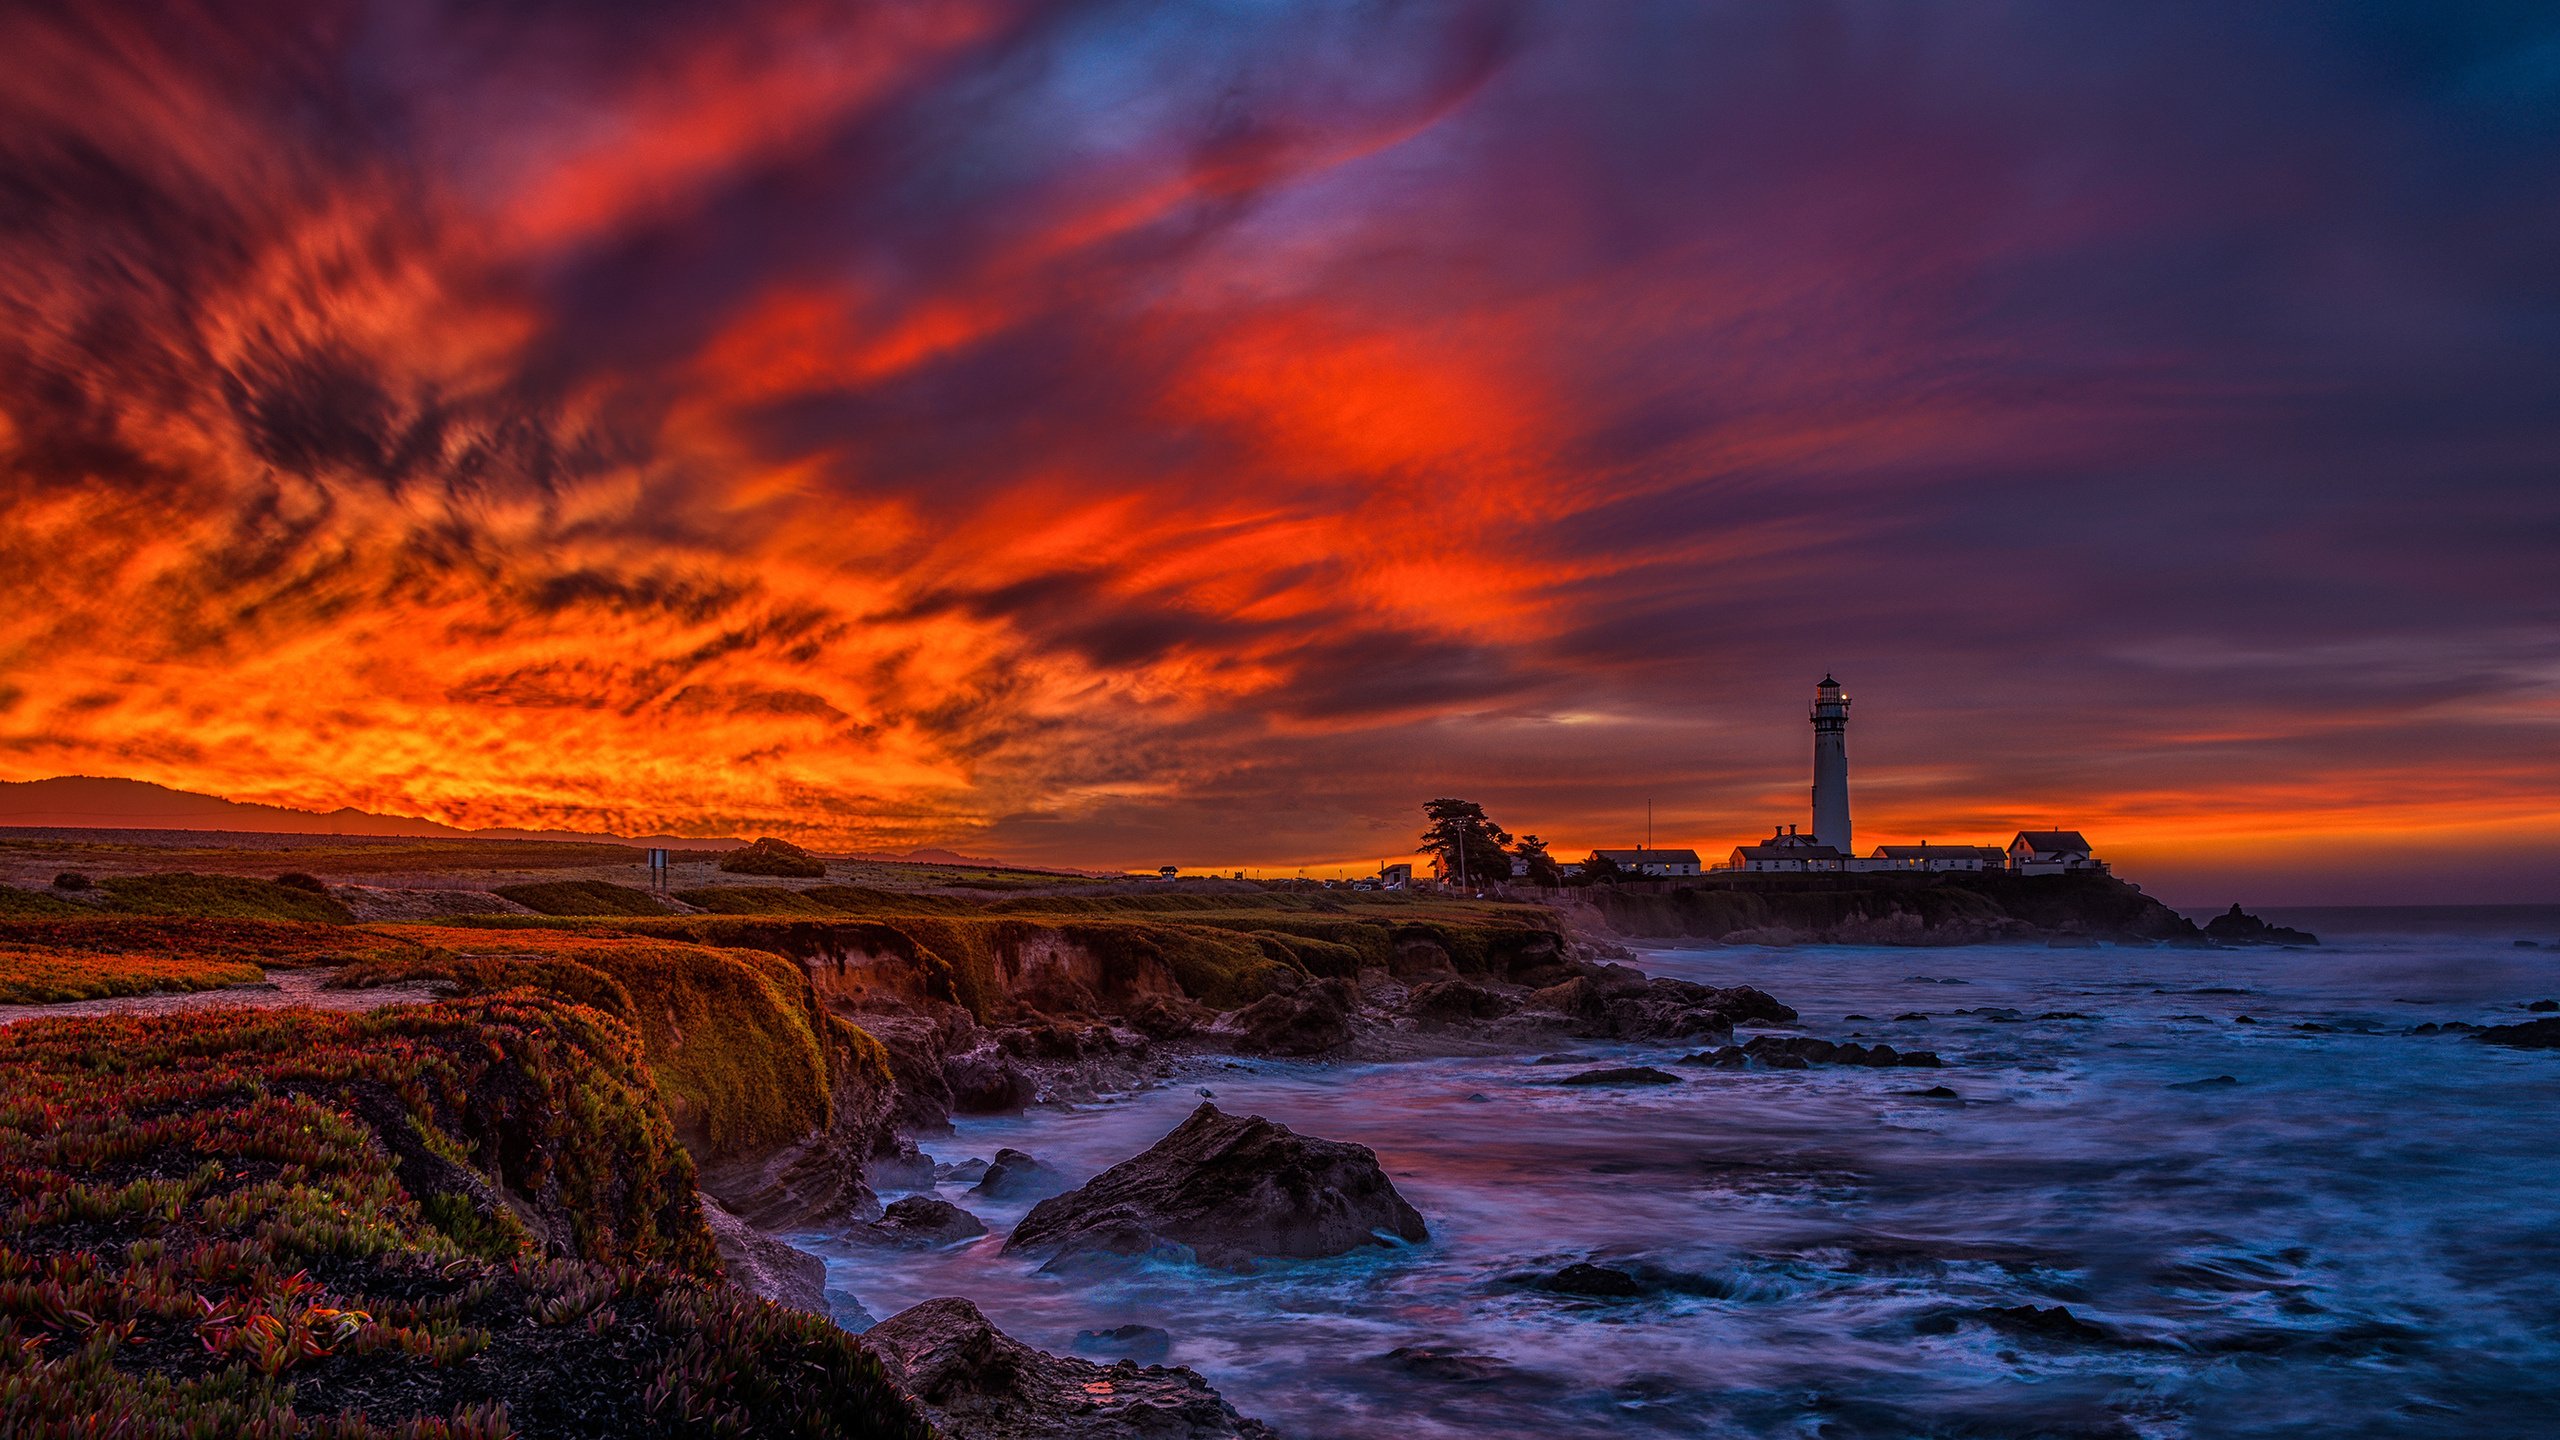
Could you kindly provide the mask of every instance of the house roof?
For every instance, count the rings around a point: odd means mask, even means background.
[[[1602,857],[1622,866],[1634,864],[1699,864],[1701,859],[1695,849],[1602,849],[1594,852]]]
[[[1733,854],[1745,860],[1837,860],[1845,857],[1835,847],[1821,844],[1754,844],[1735,847]]]
[[[2036,851],[2058,852],[2062,851],[2088,853],[2092,847],[2078,831],[2046,831],[2036,832],[2020,831],[2010,844],[2014,848],[2021,840]]]
[[[1976,856],[2005,854],[2001,847],[1964,844],[1935,844],[1923,842],[1911,845],[1880,845],[1873,853],[1874,858],[1903,859],[1969,855]]]

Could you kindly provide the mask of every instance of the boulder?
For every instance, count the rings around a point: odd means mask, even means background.
[[[1132,1360],[1142,1364],[1155,1364],[1168,1357],[1171,1346],[1171,1334],[1160,1327],[1136,1323],[1129,1323],[1109,1328],[1080,1331],[1075,1339],[1075,1349],[1081,1353],[1102,1355]]]
[[[956,1113],[995,1113],[1019,1110],[1036,1098],[1036,1084],[1000,1045],[990,1040],[966,1052],[944,1056],[941,1062],[942,1075],[950,1095],[950,1107]]]
[[[1275,1440],[1277,1432],[1236,1412],[1196,1372],[1180,1367],[1142,1366],[1130,1359],[1107,1365],[1041,1352],[1002,1333],[965,1299],[945,1298],[925,1302],[882,1321],[860,1337],[900,1387],[924,1406],[938,1432],[952,1440]]]
[[[1414,1243],[1428,1238],[1424,1220],[1396,1190],[1368,1147],[1302,1136],[1263,1118],[1230,1116],[1205,1103],[1149,1150],[1106,1171],[1079,1189],[1043,1201],[1026,1216],[1006,1243],[1005,1252],[1053,1253],[1092,1249],[1119,1255],[1182,1246],[1207,1265],[1243,1270],[1265,1257],[1315,1258],[1388,1243],[1381,1233]]]
[[[1620,964],[1584,965],[1573,978],[1531,993],[1528,1008],[1556,1013],[1571,1021],[1576,1032],[1598,1038],[1649,1041],[1695,1038],[1728,1039],[1734,1025],[1744,1023],[1787,1023],[1796,1019],[1796,1012],[1753,987],[1717,988],[1669,978],[1648,979],[1642,972]]]
[[[1235,1031],[1237,1048],[1248,1052],[1281,1056],[1316,1055],[1348,1043],[1352,1036],[1350,1018],[1358,993],[1348,980],[1330,979],[1301,985],[1294,990],[1267,995],[1227,1016],[1223,1026]]]
[[[825,1318],[831,1315],[826,1295],[826,1270],[823,1260],[769,1235],[738,1218],[707,1195],[701,1197],[702,1211],[730,1283],[782,1306]]]
[[[1554,1083],[1571,1086],[1663,1085],[1683,1083],[1680,1077],[1650,1067],[1635,1066],[1590,1070],[1564,1077]]]
[[[952,1203],[927,1195],[909,1196],[889,1205],[881,1219],[865,1227],[862,1233],[869,1238],[903,1246],[936,1247],[959,1243],[987,1234],[987,1227],[974,1215]]]
[[[933,1169],[934,1178],[938,1182],[946,1181],[954,1183],[973,1185],[982,1179],[991,1165],[985,1158],[971,1157],[958,1162],[937,1163]]]
[[[2475,1033],[2474,1038],[2482,1042],[2515,1048],[2536,1049],[2560,1049],[2560,1018],[2529,1021],[2513,1025],[2487,1027]]]
[[[1517,1373],[1516,1367],[1502,1358],[1437,1346],[1409,1345],[1398,1347],[1379,1357],[1382,1363],[1403,1374],[1419,1379],[1456,1384],[1480,1384],[1508,1379]]]
[[[1452,1024],[1501,1018],[1517,1008],[1515,1001],[1463,979],[1429,980],[1412,988],[1406,997],[1406,1011],[1417,1019],[1435,1023]]]
[[[2215,917],[2202,928],[2206,937],[2220,944],[2315,945],[2319,942],[2310,932],[2272,925],[2258,917],[2244,913],[2236,902],[2228,911]]]
[[[1643,1295],[1645,1288],[1637,1278],[1625,1271],[1586,1262],[1577,1262],[1537,1281],[1537,1288],[1555,1293],[1597,1298],[1630,1298]]]
[[[1814,1065],[1852,1065],[1876,1068],[1940,1068],[1944,1062],[1932,1051],[1900,1051],[1886,1043],[1863,1045],[1853,1042],[1831,1042],[1812,1037],[1760,1035],[1739,1046],[1729,1045],[1683,1057],[1678,1063],[1738,1069],[1753,1064],[1772,1069],[1799,1069]]]
[[[1053,1196],[1068,1188],[1067,1176],[1024,1152],[1007,1147],[1000,1148],[971,1191],[992,1200],[1006,1201]]]

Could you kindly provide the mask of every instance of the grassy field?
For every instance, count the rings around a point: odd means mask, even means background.
[[[170,870],[265,876],[296,871],[327,877],[410,874],[421,876],[644,866],[644,850],[622,844],[564,841],[205,835],[203,843],[167,843],[105,838],[121,832],[101,832],[102,839],[73,839],[0,835],[0,861],[37,863],[59,869]]]
[[[344,965],[368,958],[390,959],[424,950],[414,939],[329,924],[195,917],[131,917],[80,910],[73,916],[0,916],[0,1004],[53,1003],[168,991],[197,991],[261,981],[265,969]]]
[[[15,1436],[352,1440],[496,1440],[519,1433],[571,1440],[728,1434],[858,1440],[929,1433],[873,1360],[842,1330],[711,1284],[719,1269],[682,1152],[628,1026],[590,1009],[512,994],[349,1016],[294,1012],[44,1021],[0,1030],[0,1169],[13,1201],[0,1209],[0,1433]]]
[[[255,962],[186,954],[110,954],[0,943],[0,1004],[44,1004],[166,991],[199,991],[260,982],[265,973]]]

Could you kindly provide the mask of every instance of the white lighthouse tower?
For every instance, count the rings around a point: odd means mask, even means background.
[[[1849,703],[1836,680],[1826,673],[1810,711],[1814,734],[1813,829],[1816,842],[1833,847],[1844,857],[1853,855],[1845,733]]]

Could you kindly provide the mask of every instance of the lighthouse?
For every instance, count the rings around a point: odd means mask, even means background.
[[[1827,674],[1819,686],[1810,714],[1814,735],[1814,777],[1812,789],[1813,829],[1816,842],[1833,847],[1843,856],[1853,855],[1845,735],[1849,703],[1836,679]]]

